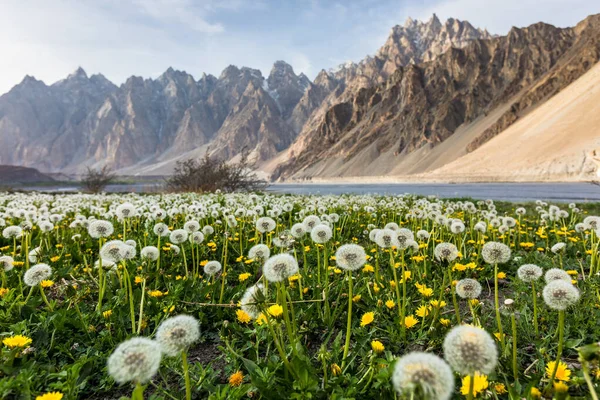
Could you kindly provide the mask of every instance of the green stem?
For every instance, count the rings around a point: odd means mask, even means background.
[[[467,400],[473,400],[474,396],[473,397],[474,387],[475,377],[475,373],[471,375],[469,381],[469,391],[467,396]]]
[[[498,284],[498,265],[494,263],[494,288],[495,294],[494,292],[495,310],[496,315],[497,327],[499,332],[501,347],[504,353],[505,347],[505,343],[502,325],[499,305]]]
[[[352,320],[352,305],[353,301],[352,300],[353,282],[352,278],[351,271],[347,271],[348,285],[348,306],[347,325],[345,342],[343,355],[342,362],[342,371],[344,368],[349,349],[350,343],[351,332]]]
[[[548,387],[549,387],[553,384],[556,373],[558,369],[562,354],[563,349],[564,331],[564,324],[565,314],[564,310],[559,310],[559,333],[558,346],[556,362],[549,382]]]
[[[146,284],[146,279],[144,278],[142,282],[142,290],[140,304],[140,310],[138,323],[137,334],[139,335],[141,331],[142,325],[143,316],[144,308],[145,288]]]
[[[49,302],[45,294],[44,289],[44,288],[40,286],[40,290],[42,298],[45,303],[50,311],[53,311],[53,307],[52,306]]]
[[[186,400],[191,400],[191,385],[189,373],[189,368],[187,359],[187,355],[185,351],[182,351],[182,359],[183,365],[184,375],[186,390]]]
[[[517,330],[515,314],[513,311],[511,314],[512,336],[513,336],[512,341],[512,360],[513,376],[516,383],[518,380],[517,357]]]
[[[587,361],[583,361],[582,364],[582,369],[584,377],[585,380],[593,400],[598,400],[598,397],[595,390],[590,377],[589,372],[589,365]]]
[[[535,282],[532,281],[532,288],[533,306],[533,310],[534,328],[536,336],[537,338],[539,335],[539,331],[537,313],[537,295],[535,287]]]

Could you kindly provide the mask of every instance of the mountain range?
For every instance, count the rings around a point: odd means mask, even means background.
[[[445,179],[443,171],[457,180],[461,177],[444,166],[458,165],[468,179],[477,180],[478,152],[490,150],[512,126],[523,122],[565,89],[579,94],[569,86],[582,79],[594,86],[593,68],[600,58],[600,15],[590,16],[573,28],[559,28],[543,23],[512,29],[506,36],[497,36],[472,26],[469,22],[449,19],[442,23],[435,15],[425,23],[409,19],[402,25],[393,27],[388,38],[375,55],[320,72],[313,81],[283,61],[275,62],[267,78],[257,69],[229,66],[218,77],[203,74],[198,81],[188,73],[170,68],[155,80],[131,77],[118,87],[100,74],[89,76],[80,68],[61,81],[48,85],[29,76],[0,98],[0,163],[33,167],[46,172],[78,173],[88,166],[97,167],[108,165],[122,175],[168,175],[177,161],[207,153],[232,161],[245,149],[250,151],[260,169],[274,180],[337,179],[360,177],[395,177],[399,179]],[[511,180],[557,180],[586,179],[597,175],[600,140],[587,132],[555,132],[548,128],[540,134],[564,140],[563,149],[579,134],[590,140],[579,140],[571,161],[563,168],[528,168],[520,164],[520,170],[508,175],[506,168],[495,172],[488,170],[485,180],[496,180],[507,174]],[[510,142],[524,140],[528,129],[521,129]],[[547,158],[536,158],[538,164],[551,165]],[[600,102],[588,101],[585,107],[597,107]],[[591,123],[585,125],[587,130],[598,128]],[[544,115],[557,115],[550,109]],[[587,94],[595,99],[595,90]],[[564,102],[554,101],[559,108]]]

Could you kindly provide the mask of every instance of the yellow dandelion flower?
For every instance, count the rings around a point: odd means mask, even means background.
[[[567,382],[570,380],[571,371],[567,367],[566,363],[560,361],[555,375],[555,380]],[[556,361],[550,361],[546,366],[546,373],[548,378],[550,378],[556,366]]]
[[[507,393],[507,390],[504,384],[502,383],[496,383],[494,386],[494,391],[498,394],[502,394]]]
[[[52,286],[54,285],[54,281],[50,280],[42,280],[40,284],[43,288],[47,288]]]
[[[442,319],[439,320],[442,325],[445,326],[449,326],[451,322],[449,319],[440,318]]]
[[[339,365],[335,363],[334,362],[331,366],[331,370],[333,375],[335,376],[339,376],[340,375],[342,371]]]
[[[259,326],[261,326],[267,322],[266,316],[262,313],[261,313],[255,321]]]
[[[530,391],[530,394],[532,398],[539,399],[541,398],[541,391],[538,389],[534,387],[532,387]]]
[[[415,313],[417,316],[423,318],[429,315],[429,310],[427,306],[421,305],[417,310]]]
[[[563,382],[559,381],[558,382],[554,382],[554,385],[553,385],[556,392],[560,393],[564,393],[568,392],[569,388],[568,385]]]
[[[26,336],[20,335],[16,335],[4,339],[3,342],[4,345],[12,349],[13,348],[23,348],[29,345],[32,341],[32,339]]]
[[[2,297],[8,293],[9,293],[10,290],[7,288],[0,288],[0,297]]]
[[[386,307],[389,309],[393,309],[395,306],[395,302],[392,300],[387,300],[385,303]]]
[[[385,349],[384,345],[380,341],[374,340],[372,341],[371,342],[371,347],[373,351],[373,352],[378,353],[378,354],[383,352]]]
[[[241,385],[243,382],[244,377],[243,373],[239,370],[233,374],[229,377],[229,385],[233,387],[237,387]]]
[[[424,297],[431,297],[433,294],[433,289],[431,288],[423,287],[425,288],[420,288],[419,291]]]
[[[279,304],[275,304],[271,306],[267,309],[267,310],[270,315],[276,318],[280,317],[283,313],[283,308]]]
[[[373,266],[369,264],[365,264],[365,265],[362,270],[364,272],[370,272],[370,273],[374,272],[374,268]]]
[[[36,396],[36,400],[60,400],[63,398],[63,394],[59,392],[50,392],[42,395]]]
[[[359,294],[355,296],[352,299],[353,302],[355,303],[359,301],[360,301],[362,296]]]
[[[431,306],[438,308],[442,308],[446,306],[448,304],[444,301],[432,300],[430,302]]]
[[[416,325],[419,321],[414,316],[410,315],[404,319],[404,323],[405,327],[409,329]]]
[[[248,323],[251,321],[251,317],[243,310],[242,309],[238,309],[236,312],[236,316],[238,321],[241,323]]]
[[[478,393],[483,393],[489,386],[488,380],[486,375],[482,375],[476,372],[474,381],[473,390],[474,397],[477,397]],[[461,394],[465,395],[469,394],[470,385],[471,381],[471,376],[467,375],[467,376],[463,377],[462,381]]]
[[[363,315],[361,318],[360,326],[363,327],[370,324],[374,321],[374,312],[368,312],[364,314]]]
[[[500,272],[497,274],[497,278],[500,279],[505,279],[506,277],[506,273],[502,272]]]
[[[239,282],[243,282],[247,280],[252,274],[250,273],[241,273],[243,274],[239,274],[238,278]]]
[[[102,313],[103,317],[106,319],[110,318],[110,317],[112,314],[112,310],[107,310]]]

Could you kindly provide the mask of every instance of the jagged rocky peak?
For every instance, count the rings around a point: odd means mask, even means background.
[[[322,87],[329,90],[333,90],[337,84],[337,80],[333,77],[334,76],[323,69],[319,72],[319,73],[315,78],[313,83],[318,86]]]
[[[276,102],[281,111],[282,115],[286,118],[288,118],[310,84],[310,81],[304,74],[296,75],[291,65],[283,61],[276,61],[273,66],[267,79],[266,89]]]
[[[80,66],[75,70],[75,71],[67,76],[67,79],[74,80],[78,80],[82,79],[87,80],[88,78],[88,76],[84,69]]]
[[[408,18],[403,26],[399,25],[393,27],[387,40],[377,53],[378,58],[394,60],[397,66],[432,60],[452,47],[462,48],[467,45],[469,41],[477,39],[490,39],[494,37],[485,30],[475,28],[468,22],[452,18],[447,19],[443,24],[435,13],[426,23]]]

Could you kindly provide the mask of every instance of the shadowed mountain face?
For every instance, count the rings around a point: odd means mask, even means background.
[[[498,118],[467,144],[472,151],[503,130],[532,108],[544,101],[578,78],[598,60],[598,17],[590,17],[575,28],[561,29],[543,24],[513,30],[505,37],[495,37],[465,22],[451,19],[443,23],[434,15],[427,23],[408,19],[404,25],[392,28],[388,39],[374,56],[327,71],[322,70],[312,82],[303,74],[297,75],[289,64],[277,60],[266,79],[259,70],[229,66],[218,77],[204,74],[198,81],[186,72],[169,69],[155,80],[132,76],[118,88],[101,75],[89,76],[80,68],[65,79],[49,86],[29,76],[0,98],[0,164],[26,165],[50,172],[77,172],[88,166],[109,166],[122,172],[156,174],[169,173],[176,160],[209,152],[224,159],[232,159],[245,148],[263,165],[277,166],[273,178],[298,178],[333,175],[327,161],[336,160],[336,175],[358,174],[343,165],[359,162],[366,167],[374,165],[384,156],[393,163],[423,146],[435,146],[450,138],[459,127],[501,109]],[[388,174],[393,168],[360,168],[360,174]]]

